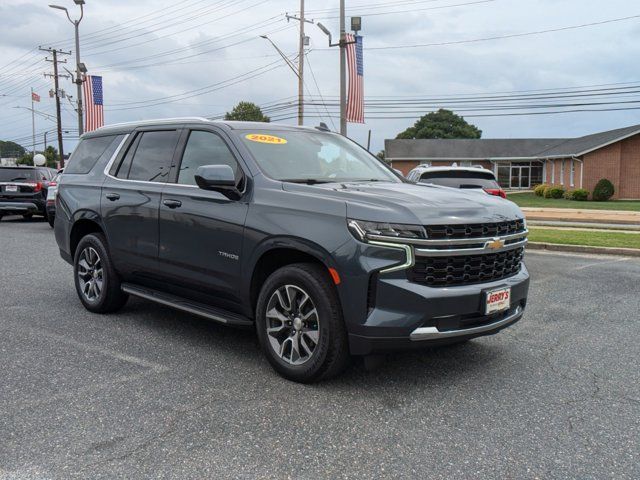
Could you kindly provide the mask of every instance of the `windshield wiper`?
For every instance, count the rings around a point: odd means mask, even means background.
[[[28,178],[26,177],[16,177],[10,180],[9,181],[25,180]]]

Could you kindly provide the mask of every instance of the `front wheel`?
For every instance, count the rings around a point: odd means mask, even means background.
[[[77,246],[74,257],[74,276],[77,293],[81,301],[87,310],[98,313],[106,313],[118,310],[126,303],[128,296],[121,289],[120,281],[111,261],[105,237],[98,233],[93,233],[82,238]]]
[[[337,293],[326,270],[318,265],[301,263],[284,267],[278,270],[267,279],[262,288],[257,302],[256,321],[257,334],[262,348],[268,360],[277,372],[287,379],[303,383],[308,383],[336,375],[344,369],[349,359],[347,336]]]

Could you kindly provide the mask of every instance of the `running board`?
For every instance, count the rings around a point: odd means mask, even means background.
[[[223,324],[237,326],[252,326],[253,322],[246,317],[220,309],[180,297],[144,287],[128,283],[123,283],[121,287],[122,291],[131,295],[145,299],[180,310],[200,316]]]

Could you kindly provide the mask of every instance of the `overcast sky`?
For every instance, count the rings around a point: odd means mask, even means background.
[[[362,15],[365,49],[364,57],[366,97],[387,96],[425,97],[563,88],[640,81],[638,69],[640,18],[581,28],[498,40],[398,49],[375,49],[381,47],[454,42],[581,25],[640,14],[640,4],[624,0],[418,0],[347,0],[348,15]],[[287,23],[283,14],[297,12],[300,0],[177,0],[86,0],[85,17],[81,24],[81,53],[90,73],[104,75],[105,123],[171,116],[209,116],[225,112],[241,99],[263,104],[293,99],[297,92],[297,79],[260,35],[267,33],[289,55],[297,51],[297,22]],[[33,50],[40,45],[72,50],[73,28],[61,11],[47,8],[48,1],[2,0],[0,11],[0,140],[18,140],[26,147],[30,147],[31,123],[30,111],[13,107],[30,107],[29,90],[32,85],[43,100],[36,108],[48,114],[55,114],[54,101],[47,96],[53,82],[41,75],[52,67],[43,61],[45,54]],[[553,115],[467,118],[483,130],[484,138],[576,136],[639,123],[640,110]],[[310,41],[306,74],[307,87],[316,97],[319,93],[310,71],[314,72],[320,92],[326,99],[338,95],[338,50],[327,48],[327,37],[314,25],[306,25]],[[384,141],[413,123],[415,119],[368,119],[365,125],[349,125],[349,136],[364,145],[369,128],[372,132],[372,151],[381,149]],[[335,33],[338,29],[337,1],[307,1],[308,17],[319,20]],[[67,101],[63,111],[64,128],[76,128],[76,119]],[[37,116],[38,133],[55,127],[51,121]],[[71,0],[51,0],[68,7],[74,17],[78,10]],[[75,96],[75,86],[63,78],[60,86]],[[325,110],[319,109],[324,121],[332,126]],[[319,118],[309,118],[306,124],[318,125]],[[309,114],[320,115],[313,107],[306,107]],[[73,71],[72,56],[66,66]],[[69,139],[67,151],[76,143]],[[56,134],[48,133],[49,143]]]

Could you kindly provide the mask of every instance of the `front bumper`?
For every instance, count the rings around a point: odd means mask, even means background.
[[[494,334],[520,320],[526,307],[529,285],[529,274],[523,262],[516,273],[508,277],[481,283],[436,287],[412,280],[410,268],[390,270],[388,266],[399,265],[408,258],[403,251],[370,244],[347,244],[335,253],[344,280],[338,289],[348,332],[351,353],[355,355],[365,355],[454,343],[481,336]],[[486,291],[509,286],[512,292],[509,310],[485,316]]]

